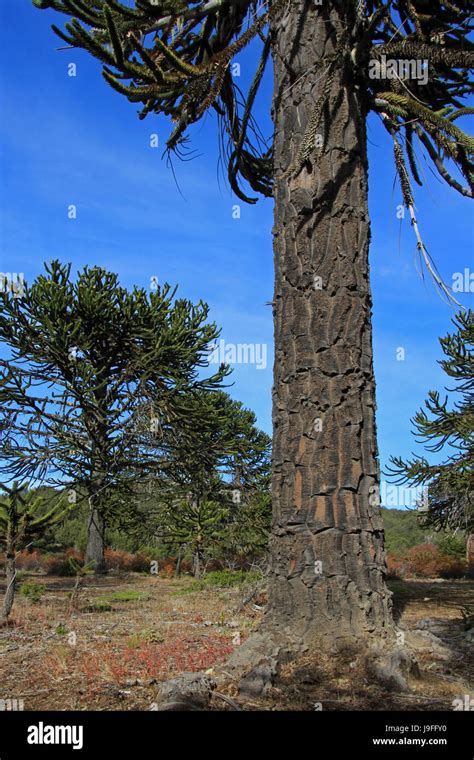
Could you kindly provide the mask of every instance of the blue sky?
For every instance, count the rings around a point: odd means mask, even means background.
[[[23,272],[29,282],[41,271],[44,261],[55,258],[72,262],[74,269],[97,264],[119,273],[122,284],[149,286],[152,277],[178,285],[181,297],[206,300],[226,342],[268,344],[267,369],[241,364],[235,367],[231,394],[256,412],[260,426],[271,433],[272,315],[268,305],[273,293],[272,228],[272,201],[262,199],[254,206],[241,205],[241,219],[233,219],[233,205],[240,202],[228,190],[219,169],[215,118],[209,117],[191,133],[197,156],[193,161],[174,164],[180,191],[160,154],[170,127],[164,118],[150,117],[139,123],[135,106],[111,90],[102,80],[99,64],[81,50],[56,51],[63,43],[50,31],[50,23],[61,21],[55,13],[35,11],[28,0],[1,0],[0,17],[5,32],[0,53],[1,78],[0,83],[0,272]],[[391,147],[378,120],[369,119],[370,205],[372,224],[371,262],[374,303],[374,339],[380,459],[383,468],[391,454],[408,455],[415,447],[410,421],[431,388],[443,388],[444,376],[436,361],[442,357],[437,337],[448,333],[454,312],[418,274],[416,247],[408,217],[401,225],[395,214],[401,199],[394,177]],[[416,192],[418,216],[426,244],[446,282],[467,267],[473,272],[473,219],[470,201],[441,184],[424,162],[427,187]],[[270,133],[271,76],[266,77],[258,114],[260,123]],[[243,88],[253,73],[253,52],[239,58]],[[459,294],[464,306],[473,305],[473,293]],[[150,148],[150,134],[158,133],[160,148]],[[77,219],[68,219],[68,206],[77,207]],[[67,76],[69,63],[76,63],[76,77]],[[405,348],[405,361],[396,361],[398,347]]]

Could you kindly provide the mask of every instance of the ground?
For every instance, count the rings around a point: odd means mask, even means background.
[[[186,671],[212,671],[224,664],[227,657],[258,626],[263,598],[257,594],[249,600],[248,587],[219,588],[198,586],[191,578],[169,579],[139,574],[84,579],[82,587],[74,591],[75,579],[27,575],[22,581],[46,586],[38,602],[18,594],[8,628],[0,631],[0,698],[10,710],[10,700],[23,700],[24,710],[155,710],[159,682]],[[335,659],[325,655],[298,657],[298,662],[284,666],[279,681],[263,701],[240,697],[233,683],[222,687],[211,703],[214,709],[240,709],[367,710],[453,710],[453,699],[474,698],[472,648],[465,618],[474,603],[474,582],[465,580],[391,581],[395,610],[406,645],[415,647],[421,676],[409,679],[410,693],[396,694],[375,684],[365,674],[362,658],[348,651]],[[232,708],[225,696],[236,703]]]

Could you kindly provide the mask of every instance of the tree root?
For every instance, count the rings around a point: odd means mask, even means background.
[[[221,699],[235,710],[242,710],[239,704],[226,695],[216,691],[216,686],[233,683],[237,686],[239,697],[261,699],[269,696],[278,679],[282,666],[296,660],[301,654],[310,655],[314,647],[298,639],[290,640],[259,630],[236,649],[224,665],[213,670],[212,679],[208,673],[185,673],[161,685],[158,701],[158,710],[210,710],[213,697]],[[418,665],[412,650],[395,646],[387,641],[374,644],[366,641],[363,648],[359,643],[353,654],[363,654],[362,660],[366,674],[371,681],[377,683],[390,692],[405,694],[410,692],[407,678],[420,676]],[[315,659],[322,651],[314,646]]]

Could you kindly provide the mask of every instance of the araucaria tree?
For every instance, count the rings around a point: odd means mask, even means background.
[[[207,407],[207,422],[191,435],[184,435],[180,441],[179,431],[174,435],[170,461],[157,492],[159,507],[156,514],[157,532],[164,542],[178,550],[188,546],[191,551],[194,575],[198,577],[201,573],[205,559],[210,556],[211,550],[220,546],[233,521],[238,521],[238,516],[248,492],[268,470],[270,447],[270,437],[256,427],[254,413],[242,407],[241,403],[231,399],[227,393],[219,392],[207,393],[205,398],[196,400],[201,410]]]
[[[2,455],[1,474],[69,489],[69,500],[87,499],[89,507],[86,563],[94,563],[97,574],[104,571],[104,537],[108,519],[123,505],[124,497],[134,495],[142,482],[165,465],[171,430],[179,426],[181,436],[197,424],[198,405],[190,401],[201,394],[219,387],[228,370],[222,365],[213,375],[204,377],[210,344],[220,335],[214,323],[207,323],[208,307],[201,302],[195,305],[184,299],[176,299],[168,284],[149,293],[136,287],[130,292],[120,286],[116,275],[98,267],[86,268],[73,280],[69,266],[53,261],[20,298],[11,298],[9,293],[0,294],[0,338],[10,351],[9,359],[1,359],[0,403],[1,407]],[[133,507],[133,498],[128,499],[129,510]]]
[[[60,522],[71,508],[66,499],[55,499],[49,509],[44,498],[29,494],[25,485],[15,482],[10,486],[0,485],[0,494],[2,490],[6,496],[6,500],[0,503],[0,547],[4,554],[6,585],[2,608],[0,612],[0,627],[7,623],[13,605],[16,587],[16,561],[17,553],[26,547],[34,540],[42,536],[47,530]]]
[[[288,642],[295,637],[322,647],[383,636],[392,629],[390,596],[386,589],[382,520],[376,494],[379,480],[375,420],[375,388],[372,357],[371,308],[368,256],[369,238],[366,119],[371,110],[380,116],[391,140],[406,207],[412,216],[420,257],[437,281],[444,288],[420,236],[414,210],[411,180],[421,182],[416,152],[420,145],[443,179],[466,196],[471,196],[472,142],[457,121],[472,110],[461,107],[469,86],[468,73],[474,62],[474,48],[469,38],[471,2],[456,0],[271,0],[262,3],[251,0],[135,0],[134,4],[111,0],[32,0],[37,7],[50,8],[72,17],[57,33],[71,46],[85,49],[102,62],[106,83],[141,107],[140,118],[155,113],[169,114],[175,125],[167,142],[170,152],[184,148],[187,129],[210,109],[217,111],[226,141],[230,186],[239,197],[254,202],[245,186],[275,199],[275,290],[274,295],[275,351],[273,405],[273,499],[272,566],[269,601],[264,628]],[[264,69],[271,56],[274,70],[273,139],[265,144],[256,123],[254,105]],[[263,45],[255,76],[245,98],[233,78],[231,61],[252,39]]]
[[[424,409],[418,411],[412,421],[418,441],[423,442],[426,450],[433,453],[444,451],[446,455],[445,461],[431,465],[425,456],[415,455],[412,459],[404,460],[400,457],[392,457],[388,473],[403,483],[408,482],[413,486],[424,486],[427,490],[427,508],[421,515],[422,525],[440,530],[461,530],[467,534],[474,533],[474,485],[473,481],[474,463],[474,313],[470,310],[460,312],[453,321],[457,331],[439,339],[445,357],[439,363],[450,380],[450,385],[445,391],[455,394],[451,404],[447,395],[443,398],[438,391],[429,391]]]

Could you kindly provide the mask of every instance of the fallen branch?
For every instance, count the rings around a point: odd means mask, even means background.
[[[214,696],[219,698],[230,705],[234,710],[238,711],[242,711],[242,708],[233,700],[229,697],[216,691],[213,691],[211,695],[213,698]]]

